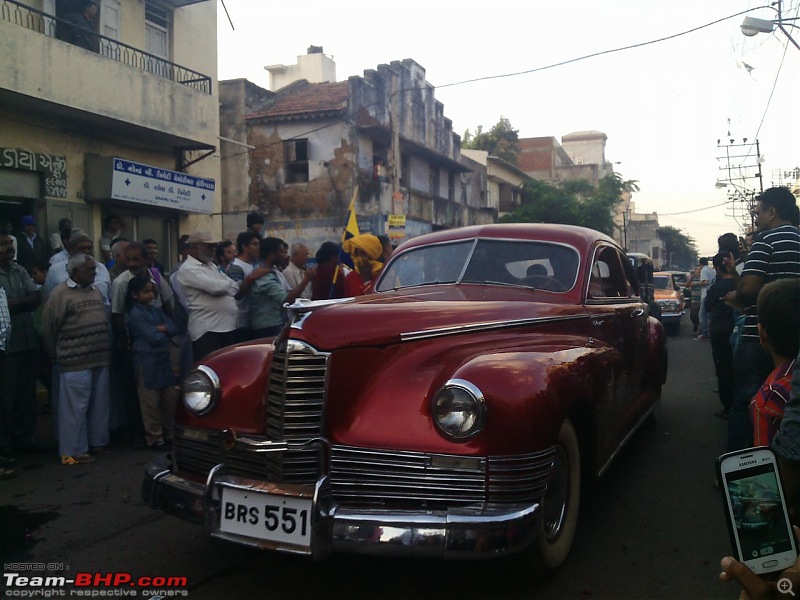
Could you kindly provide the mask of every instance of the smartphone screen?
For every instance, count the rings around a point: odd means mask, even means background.
[[[793,551],[792,533],[785,517],[775,462],[767,462],[742,469],[724,473],[729,503],[742,560],[747,562],[754,561],[761,565],[766,565],[760,559],[775,555]]]
[[[786,569],[797,560],[797,550],[785,505],[775,455],[768,447],[758,447],[722,455],[717,463],[725,493],[724,497],[730,534],[735,551],[740,560],[756,573],[767,573]]]

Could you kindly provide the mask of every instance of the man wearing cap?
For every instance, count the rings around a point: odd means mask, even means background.
[[[209,231],[196,231],[187,238],[188,254],[177,273],[177,279],[184,296],[189,313],[188,331],[192,344],[195,361],[199,361],[207,355],[221,348],[235,343],[238,310],[235,297],[239,292],[239,285],[226,275],[220,272],[213,262],[215,247],[219,240],[213,237]]]
[[[5,349],[2,382],[0,389],[0,466],[6,466],[16,461],[16,450],[24,451],[35,448],[32,440],[36,427],[37,412],[35,391],[36,385],[35,365],[39,339],[33,324],[32,314],[40,304],[41,297],[36,285],[23,267],[14,262],[14,253],[9,230],[0,229],[0,286],[5,290],[11,321],[11,334]]]
[[[110,334],[108,320],[100,292],[93,286],[97,264],[90,255],[78,252],[72,255],[66,264],[69,274],[68,279],[55,288],[46,303],[42,320],[44,347],[59,366],[58,427],[59,454],[63,465],[74,465],[94,461],[93,454],[108,454],[106,447],[109,443],[109,388]]]
[[[45,242],[36,232],[36,223],[33,216],[28,215],[22,218],[22,234],[19,238],[17,253],[17,262],[25,268],[30,274],[34,266],[49,262],[49,254]]]

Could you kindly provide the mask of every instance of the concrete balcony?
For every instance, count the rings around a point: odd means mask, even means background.
[[[52,120],[61,126],[84,130],[101,130],[106,135],[137,141],[153,146],[183,150],[215,148],[216,134],[210,136],[209,131],[217,131],[218,115],[218,97],[212,91],[212,78],[112,39],[95,34],[97,51],[87,50],[56,38],[56,30],[68,24],[14,0],[0,0],[0,54],[5,58],[0,63],[0,107]]]

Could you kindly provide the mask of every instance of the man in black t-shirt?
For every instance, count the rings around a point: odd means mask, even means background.
[[[761,346],[758,336],[756,302],[759,291],[766,283],[788,277],[800,277],[800,212],[795,198],[786,187],[772,187],[758,196],[755,211],[757,234],[750,249],[737,289],[726,295],[725,300],[746,314],[740,341],[734,351],[734,400],[729,417],[728,452],[749,447],[752,442],[752,429],[748,409],[749,402],[774,367],[771,357]]]
[[[735,323],[734,309],[724,302],[724,298],[730,291],[735,291],[738,275],[733,267],[726,266],[726,259],[730,254],[721,252],[713,257],[713,264],[716,274],[714,281],[708,288],[705,301],[709,317],[709,334],[717,382],[718,394],[723,407],[715,416],[727,418],[733,402],[734,386],[733,351],[730,340]]]

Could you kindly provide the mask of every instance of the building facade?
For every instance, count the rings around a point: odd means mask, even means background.
[[[584,179],[595,187],[604,176],[613,173],[613,165],[606,160],[605,151],[607,136],[603,132],[591,130],[571,133],[563,136],[560,143],[555,137],[522,138],[517,141],[519,152],[517,163],[520,169],[532,178],[550,183],[563,181]]]
[[[113,212],[126,224],[122,236],[130,240],[152,238],[159,241],[163,265],[173,261],[178,234],[199,225],[220,231],[220,197],[216,189],[219,173],[218,143],[219,117],[216,71],[216,2],[191,0],[98,0],[95,20],[78,21],[83,2],[69,0],[0,0],[0,51],[5,58],[0,64],[0,207],[0,220],[18,232],[20,216],[31,214],[37,219],[42,236],[55,232],[60,218],[67,217],[99,242],[104,217]]]
[[[525,182],[531,178],[519,168],[500,158],[489,154],[488,151],[464,149],[461,154],[467,157],[479,164],[487,172],[487,190],[486,205],[492,210],[497,211],[498,216],[501,217],[519,207],[522,201],[522,189]]]
[[[294,81],[272,93],[244,80],[221,81],[221,138],[231,141],[222,145],[224,235],[231,237],[243,229],[247,210],[261,211],[266,220],[266,231],[290,241],[302,241],[314,249],[324,240],[339,240],[351,200],[354,196],[360,231],[391,234],[398,242],[436,229],[492,222],[497,218],[490,208],[469,203],[470,169],[460,161],[460,137],[453,132],[451,120],[444,116],[444,105],[435,99],[434,88],[425,79],[425,70],[411,59],[384,64],[341,82],[311,83],[305,80]],[[390,233],[386,223],[391,215],[394,226]]]

